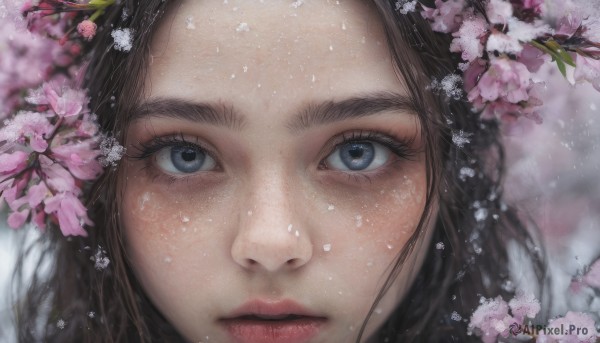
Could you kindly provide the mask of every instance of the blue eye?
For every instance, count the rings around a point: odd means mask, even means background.
[[[174,146],[161,149],[156,155],[156,161],[158,166],[168,173],[177,174],[188,174],[203,171],[212,170],[216,165],[215,160],[203,150],[197,147],[187,146]]]
[[[389,160],[390,150],[378,143],[365,141],[359,141],[357,142],[348,142],[340,145],[335,149],[333,153],[326,158],[326,162],[328,167],[340,170],[349,171],[367,171],[376,169],[382,166]]]

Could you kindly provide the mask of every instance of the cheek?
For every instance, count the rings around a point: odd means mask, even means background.
[[[153,182],[150,178],[141,176],[128,179],[124,193],[121,213],[127,241],[127,246],[136,274],[144,280],[150,275],[177,276],[181,271],[206,270],[207,258],[215,256],[217,252],[221,252],[225,243],[223,226],[227,224],[227,209],[222,207],[222,192],[210,191],[185,191],[164,183]]]

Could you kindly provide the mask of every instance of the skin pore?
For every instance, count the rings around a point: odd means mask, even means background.
[[[153,41],[145,93],[126,135],[128,155],[123,171],[122,220],[132,267],[150,299],[189,342],[235,342],[223,320],[233,316],[235,311],[250,300],[273,304],[292,300],[320,319],[318,333],[310,337],[310,342],[346,342],[353,341],[389,271],[389,266],[417,227],[426,200],[425,158],[421,144],[419,121],[393,68],[381,23],[374,10],[362,1],[314,1],[295,6],[279,1],[186,1],[177,5],[159,27]],[[426,233],[406,262],[401,274],[378,306],[363,337],[368,338],[381,325],[405,294],[423,257],[428,237]],[[354,159],[353,170],[345,162]]]

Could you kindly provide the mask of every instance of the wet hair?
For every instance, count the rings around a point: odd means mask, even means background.
[[[378,342],[430,341],[465,342],[479,340],[467,333],[467,322],[452,316],[453,311],[467,319],[477,306],[480,298],[501,295],[507,300],[514,292],[509,283],[508,243],[513,242],[529,250],[536,245],[514,210],[502,202],[502,185],[504,170],[504,151],[497,122],[480,120],[464,99],[456,100],[429,90],[431,82],[457,72],[458,57],[449,53],[450,36],[432,32],[429,24],[417,13],[402,14],[395,10],[396,0],[373,0],[372,4],[381,18],[398,77],[402,79],[416,107],[421,125],[426,158],[427,194],[425,210],[417,228],[391,266],[391,273],[359,332],[359,340],[380,299],[403,268],[413,268],[403,263],[424,236],[429,221],[434,221],[432,239],[427,246],[426,257],[408,293],[373,339]],[[184,341],[147,297],[132,272],[119,215],[124,180],[118,167],[107,171],[91,188],[87,206],[95,226],[88,229],[89,237],[64,238],[56,228],[50,228],[34,242],[23,246],[14,277],[14,285],[17,295],[14,305],[18,340],[24,342],[113,342]],[[112,133],[122,143],[130,120],[128,115],[143,95],[143,87],[150,58],[150,43],[154,32],[166,13],[176,6],[175,1],[155,0],[122,0],[108,10],[98,21],[98,34],[88,48],[90,58],[85,81],[90,91],[92,111],[97,114],[103,131]],[[110,31],[118,27],[128,27],[134,31],[133,49],[128,54],[114,49]],[[94,269],[94,256],[103,249],[111,260],[107,269]],[[543,279],[544,263],[540,252],[530,255],[537,278]],[[25,260],[33,256],[37,267],[32,278],[24,276]],[[482,0],[473,0],[469,3],[482,11]],[[473,171],[472,178],[460,174],[465,167]],[[462,136],[470,142],[463,144],[452,140]],[[433,8],[433,0],[421,2]]]

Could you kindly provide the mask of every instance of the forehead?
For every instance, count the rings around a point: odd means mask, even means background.
[[[151,52],[152,60],[150,67],[150,94],[173,95],[183,97],[203,95],[204,100],[220,100],[227,94],[236,94],[242,99],[260,95],[264,100],[268,94],[284,100],[293,95],[289,89],[294,89],[305,97],[319,96],[334,97],[343,93],[350,94],[366,90],[381,91],[398,87],[399,82],[394,74],[381,22],[374,9],[363,1],[228,1],[205,1],[191,0],[178,3],[161,25],[153,40]]]

